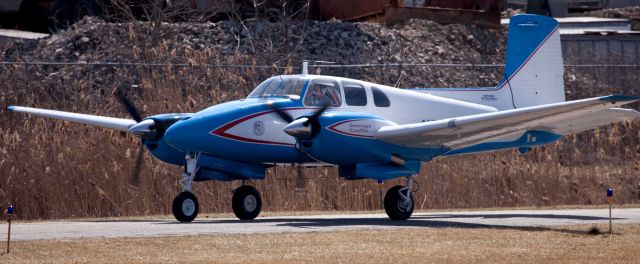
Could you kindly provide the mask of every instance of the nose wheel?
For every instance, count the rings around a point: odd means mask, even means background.
[[[174,198],[172,208],[173,214],[176,219],[181,222],[189,222],[193,221],[196,217],[198,213],[199,204],[197,199],[195,195],[188,191],[184,191]]]
[[[261,210],[261,203],[262,203],[259,191],[255,188],[248,185],[244,185],[234,190],[232,200],[232,207],[233,211],[237,218],[245,220],[249,220],[254,219],[258,216]]]
[[[192,182],[198,169],[197,162],[200,155],[199,153],[190,153],[185,156],[186,163],[185,170],[180,179],[179,182],[182,192],[177,195],[173,200],[172,209],[173,214],[176,219],[181,222],[192,222],[196,217],[199,210],[199,205],[196,196],[191,192]]]

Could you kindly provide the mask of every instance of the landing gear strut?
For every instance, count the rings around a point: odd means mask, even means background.
[[[405,186],[398,185],[394,186],[388,190],[384,198],[384,208],[386,212],[390,219],[395,220],[407,220],[412,215],[414,208],[414,203],[411,191],[412,190],[413,176],[409,176],[407,179],[407,185]]]
[[[192,182],[198,169],[197,162],[200,153],[194,154],[186,154],[186,168],[179,182],[181,189],[181,193],[174,198],[172,208],[173,215],[179,222],[192,222],[196,217],[199,210],[199,205],[196,196],[191,192]]]
[[[234,190],[232,200],[232,206],[234,214],[240,219],[245,220],[251,220],[256,218],[259,214],[261,210],[261,197],[259,191],[255,188],[251,186],[247,185],[243,185],[238,188]]]
[[[172,208],[173,215],[179,222],[192,222],[196,217],[199,210],[199,205],[196,196],[191,192],[192,182],[199,168],[197,164],[200,153],[190,153],[185,156],[186,161],[185,172],[183,173],[179,182],[181,189],[181,193],[174,198]],[[233,191],[232,206],[234,213],[239,219],[248,220],[254,219],[260,214],[262,203],[260,193],[256,188],[248,185],[243,185]]]

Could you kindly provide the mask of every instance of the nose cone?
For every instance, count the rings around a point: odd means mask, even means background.
[[[303,117],[292,122],[283,129],[284,132],[296,138],[301,139],[306,139],[311,138],[312,134],[312,129],[310,124],[307,124],[309,118]]]
[[[154,140],[157,136],[157,135],[155,127],[156,125],[154,120],[150,119],[146,119],[132,126],[128,129],[128,132],[132,133],[146,140]]]

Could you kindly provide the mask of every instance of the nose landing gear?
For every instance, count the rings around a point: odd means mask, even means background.
[[[175,197],[173,201],[172,210],[174,217],[181,222],[190,222],[194,220],[198,214],[199,210],[199,204],[195,195],[191,192],[192,182],[195,177],[198,170],[197,162],[200,155],[199,153],[191,153],[186,155],[186,165],[185,170],[179,182],[182,192]],[[234,213],[238,219],[247,220],[255,219],[261,211],[262,204],[261,195],[257,189],[248,185],[243,185],[233,191],[232,202],[232,206]]]
[[[181,192],[173,201],[172,211],[176,219],[181,222],[190,222],[194,220],[198,213],[199,206],[198,201],[195,195],[188,191]]]
[[[199,211],[199,204],[195,195],[191,192],[192,182],[196,174],[198,168],[197,161],[200,154],[187,154],[185,158],[186,160],[186,168],[179,182],[182,191],[173,199],[172,210],[173,214],[176,219],[181,222],[190,222],[195,219]]]

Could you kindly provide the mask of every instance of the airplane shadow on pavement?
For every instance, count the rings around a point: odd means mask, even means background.
[[[558,220],[570,220],[575,221],[574,225],[587,224],[594,224],[594,221],[603,221],[609,219],[604,217],[562,214],[510,214],[450,214],[416,215],[405,221],[393,221],[385,217],[373,218],[346,218],[348,215],[337,217],[339,218],[315,218],[301,217],[297,218],[293,217],[280,218],[259,218],[252,220],[223,219],[221,220],[209,219],[197,220],[188,224],[252,224],[271,223],[276,226],[308,229],[313,229],[325,227],[353,227],[357,229],[360,227],[366,228],[385,227],[401,227],[448,228],[482,228],[529,231],[550,231],[574,234],[590,234],[591,230],[586,230],[566,229],[559,225],[554,227],[550,227],[553,223],[549,221],[549,224],[539,223],[532,225],[519,224],[518,218],[530,218]],[[462,221],[456,221],[451,219],[514,219],[507,224],[470,223]],[[185,224],[177,222],[158,222],[158,224]],[[614,220],[623,218],[613,218]],[[335,231],[342,230],[337,228]]]

